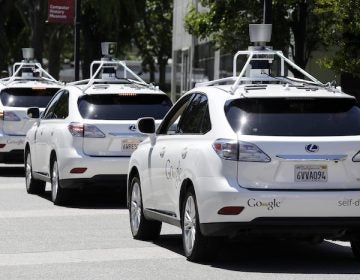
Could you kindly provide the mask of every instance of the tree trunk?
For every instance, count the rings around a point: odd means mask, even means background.
[[[31,25],[32,30],[31,37],[31,45],[34,49],[34,53],[35,57],[38,62],[42,63],[43,53],[44,48],[43,46],[45,30],[46,10],[47,5],[46,4],[46,0],[37,0],[35,1],[34,2],[33,13],[31,21]]]
[[[0,24],[0,42],[2,42],[0,45],[0,71],[4,70],[8,71],[7,66],[6,56],[8,52],[9,45],[4,24]],[[13,3],[12,0],[4,0],[0,1],[0,18],[1,18],[4,23],[5,19],[10,15],[10,11],[13,7]]]
[[[309,57],[306,54],[306,38],[307,22],[307,18],[308,14],[307,9],[308,8],[306,0],[301,0],[298,6],[293,13],[294,17],[293,20],[292,29],[294,36],[295,45],[294,62],[299,66],[304,69],[306,66]],[[303,75],[297,71],[294,71],[294,74],[296,77],[303,78]]]
[[[59,79],[60,65],[60,57],[61,53],[64,43],[64,26],[58,26],[60,27],[55,27],[54,31],[51,33],[49,43],[49,63],[48,67],[50,75],[52,75],[55,79]]]
[[[159,85],[160,89],[161,89],[165,91],[167,90],[166,87],[166,71],[167,59],[163,59],[161,56],[159,59],[158,57],[159,73]]]
[[[360,88],[359,86],[360,82],[360,78],[358,77],[353,76],[352,74],[343,72],[340,77],[340,81],[342,89],[345,93],[349,94],[356,97],[359,102],[360,100]]]

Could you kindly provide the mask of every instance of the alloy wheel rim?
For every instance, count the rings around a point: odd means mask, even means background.
[[[54,162],[53,165],[52,178],[51,183],[52,191],[52,195],[53,201],[54,201],[57,195],[58,187],[58,175],[57,166],[57,162]]]
[[[141,197],[139,184],[136,182],[133,186],[132,190],[131,199],[130,216],[131,224],[131,228],[134,235],[137,234],[140,225],[141,213]]]
[[[183,233],[184,239],[184,243],[186,250],[190,255],[192,251],[194,246],[196,233],[196,213],[195,204],[194,200],[192,196],[189,196],[186,202],[185,207],[184,214]]]
[[[26,188],[28,189],[30,188],[31,178],[32,180],[31,167],[31,162],[30,155],[27,156],[25,172],[26,176]]]

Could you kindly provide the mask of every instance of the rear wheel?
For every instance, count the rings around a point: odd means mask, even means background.
[[[130,225],[133,237],[140,240],[153,240],[157,239],[160,234],[162,223],[158,221],[151,220],[147,220],[144,215],[143,212],[142,199],[140,181],[137,177],[134,177],[131,182],[131,192],[129,209],[130,219]]]
[[[29,151],[27,151],[25,155],[25,177],[26,189],[29,194],[41,194],[45,192],[46,182],[39,180],[34,179],[32,173],[32,167],[31,156]]]
[[[56,158],[52,161],[51,168],[51,188],[52,200],[55,205],[63,205],[67,202],[68,198],[68,196],[67,198],[68,193],[66,189],[62,188],[60,183],[59,178],[58,164]]]
[[[198,211],[195,194],[193,190],[191,190],[186,193],[183,203],[181,219],[182,232],[183,246],[185,255],[189,261],[198,262],[209,261],[216,257],[217,249],[219,245],[219,239],[205,236],[201,234],[200,228]]]
[[[360,238],[355,237],[355,238],[350,241],[351,246],[353,254],[354,254],[355,258],[359,261],[360,261]]]

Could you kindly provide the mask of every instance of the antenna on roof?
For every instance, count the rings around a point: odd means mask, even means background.
[[[117,47],[117,43],[115,42],[102,42],[101,45],[102,56],[101,61],[112,61],[116,53]],[[103,66],[103,68],[101,72],[101,78],[104,79],[116,79],[116,66],[115,68],[113,64],[112,66],[108,65],[110,66]]]
[[[267,42],[271,42],[272,24],[249,24],[249,31],[250,41],[256,46],[265,47]]]
[[[22,53],[24,61],[25,62],[30,62],[34,61],[34,49],[32,48],[22,48]]]
[[[101,49],[103,57],[103,59],[110,60],[116,55],[117,47],[117,43],[115,42],[102,42],[101,45]]]

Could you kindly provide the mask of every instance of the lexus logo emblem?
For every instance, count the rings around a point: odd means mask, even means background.
[[[310,153],[314,153],[318,151],[319,150],[319,146],[315,144],[309,144],[305,146],[305,150]]]
[[[129,130],[134,131],[136,131],[136,126],[134,125],[130,125],[129,128]]]

